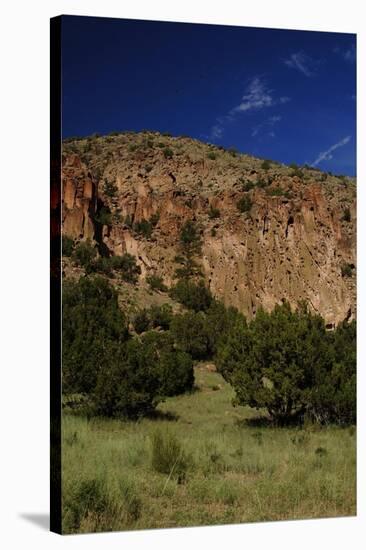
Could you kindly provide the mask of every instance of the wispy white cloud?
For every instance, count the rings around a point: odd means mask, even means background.
[[[343,52],[343,56],[345,60],[351,63],[354,63],[356,60],[356,48],[354,44],[352,46]]]
[[[332,153],[337,149],[345,145],[350,141],[351,137],[352,136],[347,136],[341,140],[337,143],[333,145],[326,151],[319,153],[319,154],[317,158],[312,164],[312,166],[316,166],[321,162],[325,160],[329,160],[333,158],[333,154]]]
[[[269,136],[271,137],[275,137],[275,133],[272,127],[282,119],[282,117],[278,115],[275,115],[270,117],[265,121],[264,122],[253,127],[251,136],[254,137],[261,133],[265,131],[267,131]]]
[[[350,63],[354,63],[356,60],[356,48],[355,44],[352,44],[349,48],[345,49],[344,48],[336,47],[333,50],[334,53],[339,55],[340,56],[346,61]]]
[[[315,72],[315,68],[316,62],[310,57],[301,51],[296,53],[291,54],[289,58],[284,60],[284,63],[289,67],[297,70],[306,76],[310,77],[314,76]]]
[[[263,108],[272,106],[274,101],[272,94],[272,91],[267,89],[265,85],[258,76],[249,83],[246,92],[242,97],[241,103],[235,107],[229,112],[232,114],[238,112],[243,112],[253,110],[258,110]]]
[[[218,123],[219,124],[215,124],[211,129],[211,137],[215,139],[217,139],[221,137],[223,133],[223,126]]]
[[[209,137],[211,139],[219,139],[223,134],[226,124],[233,121],[239,115],[245,113],[257,111],[275,106],[275,105],[284,104],[291,100],[288,96],[275,97],[273,90],[269,89],[263,80],[257,76],[250,81],[239,104],[235,106],[225,115],[217,118],[214,125],[212,126]]]

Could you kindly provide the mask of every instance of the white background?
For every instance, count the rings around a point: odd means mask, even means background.
[[[366,519],[365,492],[366,465],[365,442],[365,309],[365,261],[363,251],[365,239],[365,161],[362,153],[365,149],[365,106],[365,27],[360,0],[341,2],[335,0],[271,1],[236,2],[229,0],[223,2],[188,0],[178,2],[153,0],[127,2],[104,0],[25,1],[9,0],[1,9],[0,122],[1,155],[0,170],[0,279],[1,344],[0,383],[0,542],[3,549],[35,547],[40,550],[58,548],[140,548],[159,549],[234,546],[238,548],[305,549],[357,549],[364,546],[362,527]],[[351,32],[358,32],[358,153],[359,247],[358,270],[359,338],[358,379],[359,402],[358,455],[358,518],[253,524],[237,526],[60,537],[47,531],[49,467],[49,349],[48,250],[49,228],[49,17],[60,14],[92,15],[230,24],[253,26]]]

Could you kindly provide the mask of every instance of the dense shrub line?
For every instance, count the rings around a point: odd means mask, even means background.
[[[63,255],[71,258],[75,264],[83,268],[87,274],[98,273],[111,277],[117,272],[124,281],[132,283],[136,283],[141,272],[140,268],[137,264],[134,256],[128,253],[126,253],[121,256],[112,256],[106,257],[98,255],[97,249],[89,240],[83,241],[75,245],[73,240],[65,236],[62,240]]]
[[[322,317],[312,314],[303,303],[294,312],[287,302],[276,306],[272,312],[258,311],[255,318],[249,322],[234,308],[227,308],[215,299],[197,274],[194,258],[200,251],[201,243],[199,232],[193,222],[186,222],[181,231],[180,240],[183,267],[177,282],[170,290],[170,296],[186,309],[176,314],[168,304],[139,310],[129,322],[119,307],[117,293],[107,280],[92,274],[96,272],[108,274],[110,270],[120,270],[128,280],[134,280],[139,273],[133,256],[97,258],[95,249],[88,243],[82,243],[73,249],[73,242],[64,241],[67,251],[91,276],[82,277],[78,282],[66,281],[63,290],[63,388],[65,393],[87,396],[90,414],[135,418],[151,413],[164,397],[179,394],[194,388],[193,362],[199,360],[214,360],[220,373],[236,392],[235,403],[265,410],[276,424],[301,423],[308,419],[321,423],[353,424],[356,420],[356,321],[342,323],[333,331],[328,331]],[[163,289],[159,278],[151,278],[149,286]]]

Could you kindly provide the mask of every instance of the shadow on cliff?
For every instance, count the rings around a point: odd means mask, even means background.
[[[97,244],[99,253],[103,257],[109,258],[111,256],[111,252],[103,240],[103,230],[104,226],[109,224],[101,222],[100,216],[102,212],[107,211],[104,203],[99,197],[97,200],[97,206],[96,211],[93,217],[93,221],[95,234],[94,237]]]

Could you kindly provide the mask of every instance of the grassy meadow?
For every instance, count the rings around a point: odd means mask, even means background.
[[[135,422],[96,418],[88,419],[64,411],[62,425],[63,533],[208,525],[216,524],[355,515],[356,511],[356,434],[354,428],[322,427],[311,425],[300,428],[273,428],[257,412],[248,407],[232,407],[233,390],[209,364],[200,364],[195,369],[196,390],[192,393],[170,398],[158,406],[156,416]]]

